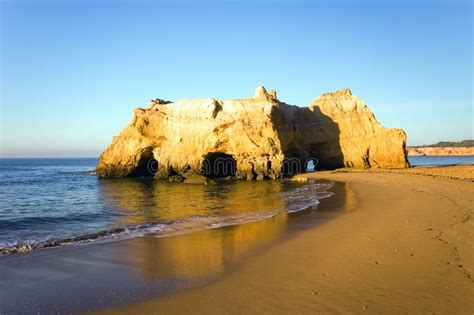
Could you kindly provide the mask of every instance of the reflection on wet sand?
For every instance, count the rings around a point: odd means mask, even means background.
[[[187,234],[163,237],[146,236],[109,243],[94,243],[36,251],[27,255],[10,255],[0,260],[0,300],[9,302],[0,304],[0,313],[10,314],[37,313],[76,313],[107,308],[171,294],[186,288],[205,284],[239,267],[249,256],[258,255],[270,248],[297,236],[302,230],[314,228],[318,224],[337,217],[341,211],[353,209],[355,200],[348,185],[337,183],[329,190],[336,194],[332,197],[320,200],[319,207],[289,214],[284,213],[262,221],[193,232]],[[257,209],[263,212],[268,211],[265,207],[292,206],[295,198],[298,203],[301,195],[291,193],[308,186],[286,182],[249,183],[227,184],[217,187],[175,185],[142,181],[125,181],[101,181],[101,198],[110,215],[125,223],[142,222],[161,219],[175,220],[173,215],[183,218],[194,214],[198,215],[244,213]],[[317,246],[307,249],[318,253]],[[222,197],[215,198],[216,194],[226,194]],[[296,265],[305,262],[296,260]]]
[[[288,214],[283,214],[271,219],[240,225],[207,230],[170,237],[147,237],[136,239],[126,244],[129,259],[143,277],[156,279],[170,277],[188,277],[194,280],[212,277],[223,272],[226,264],[232,262],[259,247],[279,238],[286,228]]]
[[[334,186],[329,190],[335,195],[330,198],[321,199],[321,205],[315,210],[319,213],[334,213],[338,214],[344,212],[352,211],[356,208],[357,200],[354,192],[351,188],[349,183],[336,182]]]
[[[124,242],[127,259],[143,278],[153,280],[172,278],[188,279],[195,281],[211,279],[220,274],[229,267],[243,258],[290,235],[287,231],[292,229],[288,221],[298,223],[292,232],[313,226],[323,220],[332,218],[343,210],[355,208],[355,197],[346,183],[336,183],[330,190],[336,194],[329,198],[321,199],[318,207],[291,214],[283,213],[266,220],[206,230],[180,235],[161,237],[148,236]],[[304,184],[280,181],[262,182],[233,182],[215,186],[169,184],[164,182],[130,181],[104,181],[101,190],[104,203],[123,211],[131,211],[135,215],[122,217],[123,223],[139,223],[154,220],[177,220],[191,217],[217,215],[231,215],[258,211],[263,212],[287,208],[289,200],[282,197],[281,192],[290,190]]]
[[[97,310],[163,296],[188,288],[205,284],[239,267],[250,256],[256,256],[296,236],[303,230],[314,228],[318,224],[337,217],[341,211],[352,209],[355,200],[349,187],[344,184],[337,183],[329,190],[335,193],[332,197],[320,200],[319,208],[290,213],[282,213],[266,220],[165,237],[145,236],[113,242],[98,243],[94,242],[80,246],[62,247],[35,251],[27,255],[10,255],[0,260],[0,301],[8,301],[0,304],[0,313],[10,314],[37,313],[76,313]],[[100,181],[100,194],[108,217],[116,218],[125,224],[158,220],[169,220],[174,221],[176,217],[220,215],[226,215],[251,213],[254,208],[264,212],[273,207],[291,207],[302,198],[297,189],[310,187],[303,184],[279,181],[262,183],[227,183],[217,187],[177,185],[150,181],[107,181]],[[308,199],[313,191],[308,189]],[[319,248],[307,248],[317,252]],[[296,265],[305,262],[295,260]]]
[[[105,208],[122,214],[121,224],[143,223],[152,221],[167,222],[193,217],[202,217],[232,215],[253,212],[266,213],[285,209],[285,203],[280,194],[286,188],[284,183],[276,181],[256,182],[231,181],[220,183],[216,185],[191,185],[152,180],[123,179],[121,180],[101,180],[100,185],[101,197]]]

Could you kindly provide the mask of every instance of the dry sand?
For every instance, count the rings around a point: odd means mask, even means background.
[[[304,313],[324,312],[377,313],[457,313],[474,314],[474,219],[473,210],[474,188],[473,178],[474,166],[457,166],[455,167],[417,168],[401,171],[344,172],[322,172],[311,174],[312,178],[320,178],[349,183],[357,198],[357,206],[355,210],[319,226],[302,232],[293,237],[248,258],[218,280],[202,287],[194,288],[157,299],[131,305],[108,311],[114,313],[182,313],[262,312],[273,313],[293,312]]]

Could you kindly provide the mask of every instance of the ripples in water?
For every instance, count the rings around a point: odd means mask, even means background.
[[[95,167],[97,159],[2,159],[0,166],[0,184],[2,188],[0,203],[0,252],[5,253],[95,241],[128,238],[151,234],[162,236],[172,235],[229,225],[234,225],[271,218],[279,214],[293,212],[317,206],[319,199],[332,195],[328,190],[332,184],[327,182],[309,181],[304,183],[291,181],[223,181],[215,185],[190,185],[142,178],[126,179],[100,179],[86,172]]]

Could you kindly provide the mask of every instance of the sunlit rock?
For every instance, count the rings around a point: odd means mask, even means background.
[[[179,175],[184,178],[197,174],[209,177],[234,177],[240,179],[275,179],[305,171],[308,164],[319,170],[346,167],[366,168],[375,167],[403,168],[408,166],[405,150],[406,136],[402,129],[385,129],[376,119],[368,107],[347,88],[334,93],[323,94],[305,108],[286,104],[278,100],[276,90],[268,91],[262,86],[257,88],[253,98],[221,101],[217,99],[198,99],[169,102],[158,99],[151,101],[146,109],[135,109],[131,122],[119,135],[113,138],[112,143],[101,156],[96,171],[100,177],[150,176],[162,178]]]

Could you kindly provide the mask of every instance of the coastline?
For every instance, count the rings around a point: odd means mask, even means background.
[[[199,288],[193,288],[160,298],[107,310],[106,313],[151,313],[157,311],[171,313],[189,312],[214,313],[232,310],[236,312],[288,312],[311,313],[317,312],[388,313],[473,313],[474,303],[471,298],[474,294],[474,259],[472,251],[474,244],[474,231],[473,208],[474,184],[468,179],[452,179],[460,176],[451,173],[458,167],[445,168],[438,174],[424,174],[419,168],[416,173],[397,170],[384,170],[364,172],[321,172],[297,177],[321,178],[348,183],[354,191],[357,199],[357,209],[315,228],[303,231],[297,235],[251,257],[218,280]],[[474,166],[462,166],[472,173]]]
[[[452,147],[426,146],[424,147],[407,147],[407,152],[408,156],[474,156],[474,147]]]
[[[0,298],[8,303],[0,303],[0,313],[66,313],[88,312],[120,314],[125,313],[165,313],[282,312],[420,313],[473,313],[474,303],[468,298],[474,295],[474,258],[472,252],[474,244],[473,196],[474,190],[474,164],[442,167],[418,167],[400,170],[375,169],[363,171],[350,169],[298,175],[295,179],[315,178],[334,182],[332,197],[321,199],[319,207],[289,214],[283,214],[267,220],[160,238],[149,236],[107,243],[40,250],[31,253],[0,257]]]
[[[151,235],[108,242],[95,242],[76,245],[35,250],[30,253],[0,256],[0,300],[7,302],[0,304],[0,313],[80,313],[110,308],[171,294],[188,288],[199,287],[214,281],[235,268],[249,257],[264,251],[308,229],[314,228],[338,217],[344,210],[354,208],[354,199],[349,187],[341,183],[334,183],[331,189],[338,197],[321,198],[319,207],[292,213],[282,213],[268,219],[229,226],[224,226],[177,235],[158,237]]]

